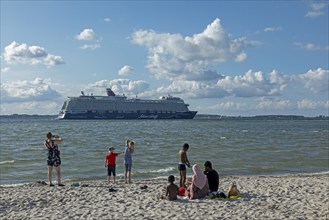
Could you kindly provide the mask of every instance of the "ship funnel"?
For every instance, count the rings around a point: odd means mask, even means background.
[[[110,88],[106,88],[107,96],[115,96],[115,94]]]

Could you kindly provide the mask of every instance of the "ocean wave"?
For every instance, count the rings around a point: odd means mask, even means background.
[[[16,184],[1,184],[0,186],[3,187],[16,187],[23,186],[29,183],[18,183]]]
[[[0,164],[1,165],[13,163],[16,161],[14,160],[8,160],[6,161],[1,161]]]
[[[166,167],[168,168],[164,168],[153,170],[149,170],[145,169],[145,170],[138,171],[135,173],[146,174],[152,174],[163,173],[167,173],[171,171],[175,170],[175,167]]]

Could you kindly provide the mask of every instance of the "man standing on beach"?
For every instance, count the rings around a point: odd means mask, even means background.
[[[207,177],[209,186],[209,191],[212,192],[216,192],[218,191],[219,183],[219,175],[217,171],[212,168],[212,163],[210,161],[206,161],[204,164],[204,173]]]
[[[179,161],[178,168],[180,176],[180,187],[182,187],[186,188],[185,181],[186,183],[186,166],[190,168],[191,166],[189,161],[187,157],[187,151],[189,148],[189,147],[188,143],[184,143],[181,150],[179,152]]]

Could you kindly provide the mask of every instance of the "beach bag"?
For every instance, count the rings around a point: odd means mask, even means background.
[[[240,194],[236,184],[237,183],[233,182],[229,189],[228,194],[227,198],[228,196],[228,198],[238,196]]]

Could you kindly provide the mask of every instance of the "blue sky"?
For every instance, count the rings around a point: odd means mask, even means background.
[[[202,114],[213,114],[237,116],[248,116],[270,114],[291,114],[309,116],[328,115],[329,106],[328,95],[329,68],[328,61],[328,1],[43,1],[1,1],[1,114],[57,114],[67,96],[78,96],[82,90],[89,94],[105,95],[105,88],[110,87],[118,94],[149,99],[156,99],[169,94],[183,98],[189,104],[191,110],[196,110]]]

